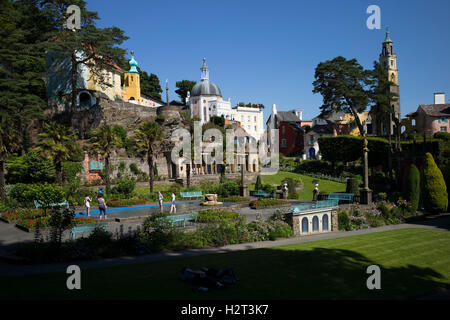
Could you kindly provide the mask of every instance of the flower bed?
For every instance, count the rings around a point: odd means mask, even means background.
[[[20,219],[16,220],[16,226],[23,230],[28,231],[35,229],[35,228],[39,221],[41,229],[42,228],[46,228],[50,227],[50,217],[48,216],[44,216],[42,217],[31,219]],[[98,219],[96,218],[91,217],[83,218],[78,217],[72,219],[72,225],[86,224],[97,223]]]
[[[11,210],[6,212],[2,212],[1,214],[2,220],[3,220],[10,223],[15,221],[22,220],[35,219],[40,217],[47,216],[49,211],[46,209],[14,209],[16,210]]]
[[[259,200],[254,200],[250,202],[250,207],[254,209],[264,208],[273,207],[277,207],[290,205],[290,203],[288,201],[276,199],[257,199]]]
[[[122,200],[109,200],[106,204],[110,207],[124,207],[136,205],[142,205],[146,203],[146,200],[144,199],[126,199]]]

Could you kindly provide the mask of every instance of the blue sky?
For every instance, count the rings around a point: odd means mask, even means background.
[[[397,55],[402,115],[416,110],[419,104],[433,103],[433,92],[445,92],[447,102],[450,98],[450,0],[406,1],[355,0],[267,1],[242,0],[212,1],[195,0],[173,1],[133,0],[88,0],[88,10],[97,11],[101,19],[99,27],[116,26],[124,30],[129,39],[122,45],[130,51],[134,49],[136,58],[143,70],[158,75],[162,86],[168,78],[171,99],[179,99],[175,92],[175,82],[184,79],[199,81],[202,58],[206,57],[210,72],[210,79],[220,87],[224,99],[231,98],[233,106],[239,101],[265,104],[265,120],[274,102],[279,110],[304,109],[304,120],[318,116],[322,95],[312,93],[315,67],[319,63],[341,55],[349,59],[354,57],[366,68],[371,68],[374,60],[378,60],[387,25]],[[381,9],[381,30],[369,30],[366,26],[367,6],[377,4]]]

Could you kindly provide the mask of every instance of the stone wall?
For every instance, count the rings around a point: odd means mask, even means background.
[[[76,135],[80,138],[85,138],[87,132],[90,130],[106,124],[111,126],[118,125],[122,126],[126,131],[130,133],[134,132],[137,126],[146,121],[153,121],[156,117],[156,108],[138,105],[122,101],[112,101],[103,97],[97,97],[97,104],[91,107],[77,110],[72,117],[72,126]]]

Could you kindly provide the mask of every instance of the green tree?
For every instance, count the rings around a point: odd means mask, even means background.
[[[110,195],[111,189],[110,178],[111,170],[111,166],[110,161],[112,153],[122,146],[122,141],[118,133],[122,131],[119,126],[113,127],[106,125],[104,125],[93,130],[89,141],[95,151],[99,152],[105,161],[105,175],[106,193]]]
[[[315,77],[313,93],[320,93],[323,97],[323,105],[320,107],[322,115],[326,116],[335,111],[340,111],[352,114],[355,120],[360,133],[364,140],[363,152],[364,178],[364,190],[369,191],[368,170],[368,151],[366,133],[358,113],[364,112],[369,104],[371,93],[370,86],[373,82],[372,78],[372,72],[364,69],[355,59],[348,60],[340,56],[328,61],[319,63],[315,71]]]
[[[45,101],[46,97],[45,83],[42,76],[45,72],[45,65],[44,52],[38,49],[39,44],[45,40],[42,34],[49,30],[50,26],[37,6],[37,1],[13,1],[5,0],[1,2],[0,19],[1,24],[0,33],[0,110],[8,113],[21,139],[19,150],[20,154],[24,154],[31,145],[30,129],[32,122],[36,119],[44,119],[43,110],[46,105]]]
[[[257,178],[255,185],[255,189],[256,191],[261,190],[262,187],[262,183],[260,175],[258,175]]]
[[[79,148],[75,141],[76,141],[70,128],[55,122],[51,122],[44,125],[43,132],[39,134],[37,140],[38,140],[36,150],[39,151],[44,158],[53,161],[55,167],[56,177],[56,183],[61,186],[63,177],[62,172],[62,162],[69,159],[73,153],[76,153]]]
[[[51,160],[43,159],[38,151],[32,150],[21,156],[8,156],[7,165],[8,172],[6,178],[7,182],[11,184],[20,183],[41,183],[45,182],[52,183],[55,179],[55,168]]]
[[[13,126],[8,115],[0,112],[0,201],[4,202],[6,198],[5,183],[5,160],[7,156],[11,153],[11,151],[18,147],[19,141],[19,134]]]
[[[182,80],[177,82],[176,83],[177,90],[175,90],[175,94],[176,92],[180,98],[182,102],[185,102],[186,100],[188,90],[190,92],[191,92],[196,83],[195,81],[186,80]]]
[[[163,91],[160,84],[160,80],[159,80],[158,76],[152,73],[149,76],[148,73],[144,71],[141,71],[139,67],[138,66],[138,70],[140,73],[140,81],[141,93],[145,95],[149,96],[155,99],[161,100],[161,94]]]
[[[45,50],[57,52],[62,56],[70,59],[71,69],[71,99],[72,111],[74,111],[76,106],[76,96],[78,76],[80,68],[85,67],[89,68],[93,76],[102,84],[110,86],[104,78],[102,73],[104,69],[109,69],[109,61],[124,61],[125,50],[119,47],[128,37],[124,35],[124,31],[116,27],[104,28],[96,28],[96,22],[99,18],[96,12],[88,11],[86,7],[86,2],[82,0],[46,0],[41,2],[43,12],[52,25],[54,29],[46,35],[50,41],[45,42]],[[66,28],[67,16],[66,12],[69,5],[77,5],[81,11],[81,30],[70,30]]]
[[[147,161],[149,169],[149,183],[150,193],[153,193],[154,173],[154,161],[157,154],[163,138],[163,130],[157,123],[153,122],[146,122],[139,126],[134,138],[135,142],[135,146],[138,156]]]
[[[431,213],[439,213],[446,212],[448,205],[448,195],[447,190],[444,179],[442,173],[436,164],[433,157],[430,153],[426,153],[426,156],[422,171],[421,182],[422,199],[424,207],[426,212]]]
[[[409,169],[406,178],[404,187],[403,194],[404,199],[408,201],[410,207],[412,212],[416,212],[418,208],[420,196],[420,173],[417,167],[413,163]]]

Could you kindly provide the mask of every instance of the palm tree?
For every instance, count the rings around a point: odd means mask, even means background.
[[[163,138],[163,130],[157,123],[153,122],[144,122],[137,130],[137,132],[134,138],[136,150],[138,155],[143,159],[147,161],[149,168],[149,179],[150,193],[153,193],[154,167],[154,159],[159,149],[160,144]]]
[[[36,150],[38,150],[45,159],[52,160],[54,164],[56,173],[56,183],[61,186],[62,184],[62,162],[69,159],[76,150],[77,147],[75,138],[70,128],[55,122],[51,122],[44,125],[43,132],[38,135],[38,141]]]
[[[20,135],[13,125],[13,123],[9,117],[5,114],[0,115],[0,201],[6,201],[5,180],[5,158],[10,154],[12,149],[19,147]]]
[[[105,160],[105,175],[106,193],[109,194],[110,192],[110,162],[111,154],[123,145],[122,140],[118,133],[118,130],[111,127],[112,126],[105,125],[93,130],[90,142],[95,150],[100,153]]]

